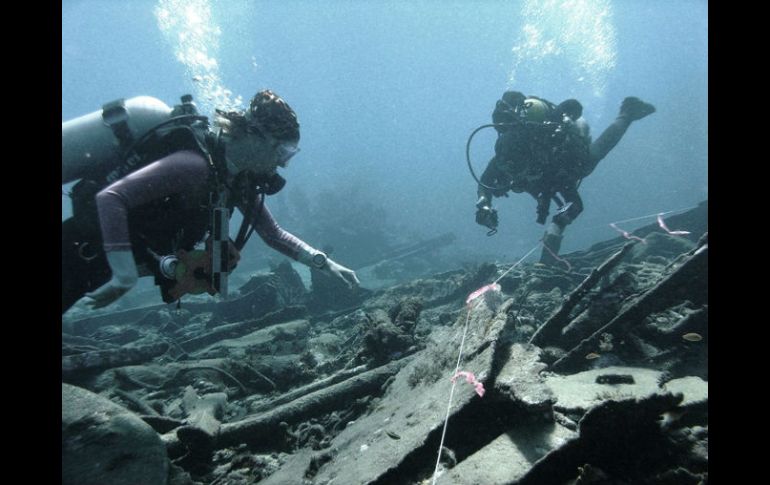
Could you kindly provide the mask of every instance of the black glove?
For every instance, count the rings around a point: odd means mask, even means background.
[[[517,107],[523,103],[526,98],[524,94],[520,92],[514,91],[506,91],[502,96],[502,100],[512,107]]]
[[[627,97],[622,102],[620,110],[620,116],[626,117],[631,121],[635,121],[643,118],[655,112],[656,110],[654,106],[635,97]]]
[[[486,227],[492,230],[496,230],[498,223],[498,218],[497,211],[489,207],[482,207],[477,210],[476,217],[476,222],[481,225]]]
[[[582,115],[583,109],[582,104],[578,101],[574,99],[569,99],[564,101],[558,105],[556,111],[559,115],[559,117],[556,121],[561,121],[561,116],[565,115],[574,121],[579,119]]]

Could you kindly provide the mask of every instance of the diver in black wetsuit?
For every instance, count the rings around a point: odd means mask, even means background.
[[[656,111],[654,106],[635,97],[628,97],[623,100],[617,119],[592,143],[589,125],[582,116],[582,106],[576,99],[569,99],[557,105],[536,96],[524,96],[521,92],[507,91],[498,102],[493,113],[493,121],[498,132],[494,155],[479,181],[476,222],[494,230],[498,223],[496,210],[492,208],[492,198],[505,196],[508,191],[530,193],[537,201],[537,223],[545,224],[552,200],[557,203],[558,211],[547,228],[543,240],[544,246],[540,262],[553,265],[560,248],[564,230],[584,209],[578,190],[581,180],[593,172],[597,165],[620,140],[632,122],[643,118]]]

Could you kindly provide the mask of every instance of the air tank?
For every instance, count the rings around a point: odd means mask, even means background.
[[[160,100],[147,96],[140,96],[106,104],[105,108],[112,105],[113,109],[99,110],[62,123],[62,185],[84,177],[93,172],[95,167],[109,171],[120,163],[121,145],[111,126],[106,123],[103,113],[107,114],[107,120],[114,119],[119,121],[124,119],[134,140],[140,137],[154,126],[170,118],[172,109]],[[119,107],[121,101],[124,108]]]

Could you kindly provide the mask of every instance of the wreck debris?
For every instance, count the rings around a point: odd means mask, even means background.
[[[707,282],[707,237],[691,252],[693,238],[672,237],[658,229],[645,235],[648,245],[635,245],[619,238],[579,257],[569,257],[580,273],[566,274],[558,268],[527,264],[508,276],[500,264],[473,266],[369,293],[359,305],[336,312],[319,313],[312,307],[286,307],[263,317],[224,323],[213,306],[192,304],[164,330],[167,309],[148,314],[139,322],[114,322],[102,317],[102,329],[89,320],[90,337],[66,335],[62,358],[119,349],[114,342],[156,343],[168,346],[164,354],[132,365],[82,367],[90,372],[71,371],[70,377],[139,413],[141,419],[160,434],[170,463],[169,484],[188,485],[199,483],[375,483],[428,483],[440,448],[438,484],[538,483],[538,478],[564,477],[563,484],[599,480],[632,483],[695,483],[706,479],[708,442],[707,359],[708,321]],[[615,415],[636,415],[628,419],[636,433],[635,449],[659,446],[679,459],[646,468],[617,464],[632,458],[612,448],[626,445]],[[467,311],[466,295],[494,280],[499,286],[474,304],[467,336],[469,347],[456,374],[452,375]],[[481,400],[472,388],[457,388],[444,446],[439,447],[450,379],[464,378],[486,392]],[[646,402],[666,393],[684,393],[685,399],[667,401],[662,407]],[[594,369],[587,376],[555,374],[581,367]],[[599,406],[608,406],[601,419],[589,419]],[[590,335],[593,343],[580,350],[580,340]],[[285,301],[301,301],[286,290]],[[673,228],[693,226],[671,221]],[[120,327],[135,325],[140,332]],[[582,391],[569,386],[579,381]]]
[[[613,255],[598,267],[594,269],[588,277],[576,288],[571,292],[562,305],[535,333],[529,341],[536,345],[553,344],[553,340],[558,336],[565,325],[571,311],[584,296],[589,291],[598,283],[601,278],[612,270],[632,248],[634,244],[633,242],[624,245],[622,249]]]
[[[671,303],[672,294],[678,289],[690,287],[692,292],[701,289],[691,283],[707,273],[708,255],[708,245],[706,244],[696,251],[673,272],[659,281],[656,285],[648,290],[608,323],[584,340],[560,359],[553,364],[553,370],[563,370],[578,363],[578,356],[587,354],[604,333],[623,334],[630,325],[638,322],[651,313],[664,308]]]
[[[71,376],[79,372],[89,370],[95,370],[128,365],[146,362],[165,353],[168,349],[168,345],[164,343],[160,343],[141,346],[130,346],[107,350],[96,351],[66,356],[62,357],[62,374],[63,378]]]

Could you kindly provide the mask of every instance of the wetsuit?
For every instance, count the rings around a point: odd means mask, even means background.
[[[533,142],[524,131],[513,130],[500,134],[495,146],[495,155],[490,161],[480,180],[484,184],[498,189],[494,191],[479,185],[478,195],[491,203],[492,196],[500,197],[506,194],[509,190],[517,193],[526,192],[532,195],[538,202],[538,223],[545,223],[552,197],[560,193],[565,203],[571,203],[568,209],[554,218],[562,226],[571,223],[583,210],[583,204],[577,189],[581,179],[593,172],[597,165],[618,143],[632,122],[627,116],[620,115],[614,121],[595,141],[591,142],[587,123],[582,119],[575,125],[583,140],[582,148],[580,142],[568,148],[562,159],[555,163],[551,163],[548,157],[553,147],[544,142]]]
[[[154,274],[158,277],[157,262],[148,250],[160,255],[172,254],[179,249],[191,250],[206,237],[210,220],[209,199],[212,188],[212,171],[206,159],[198,152],[185,150],[173,153],[130,174],[101,190],[96,197],[98,223],[70,218],[62,223],[62,314],[88,292],[92,291],[109,281],[111,274],[104,251],[132,250],[141,275]],[[262,209],[255,212],[252,221],[255,230],[268,245],[285,255],[297,260],[302,252],[310,251],[311,247],[279,226],[264,204],[255,204]],[[237,205],[243,213],[246,207]]]

